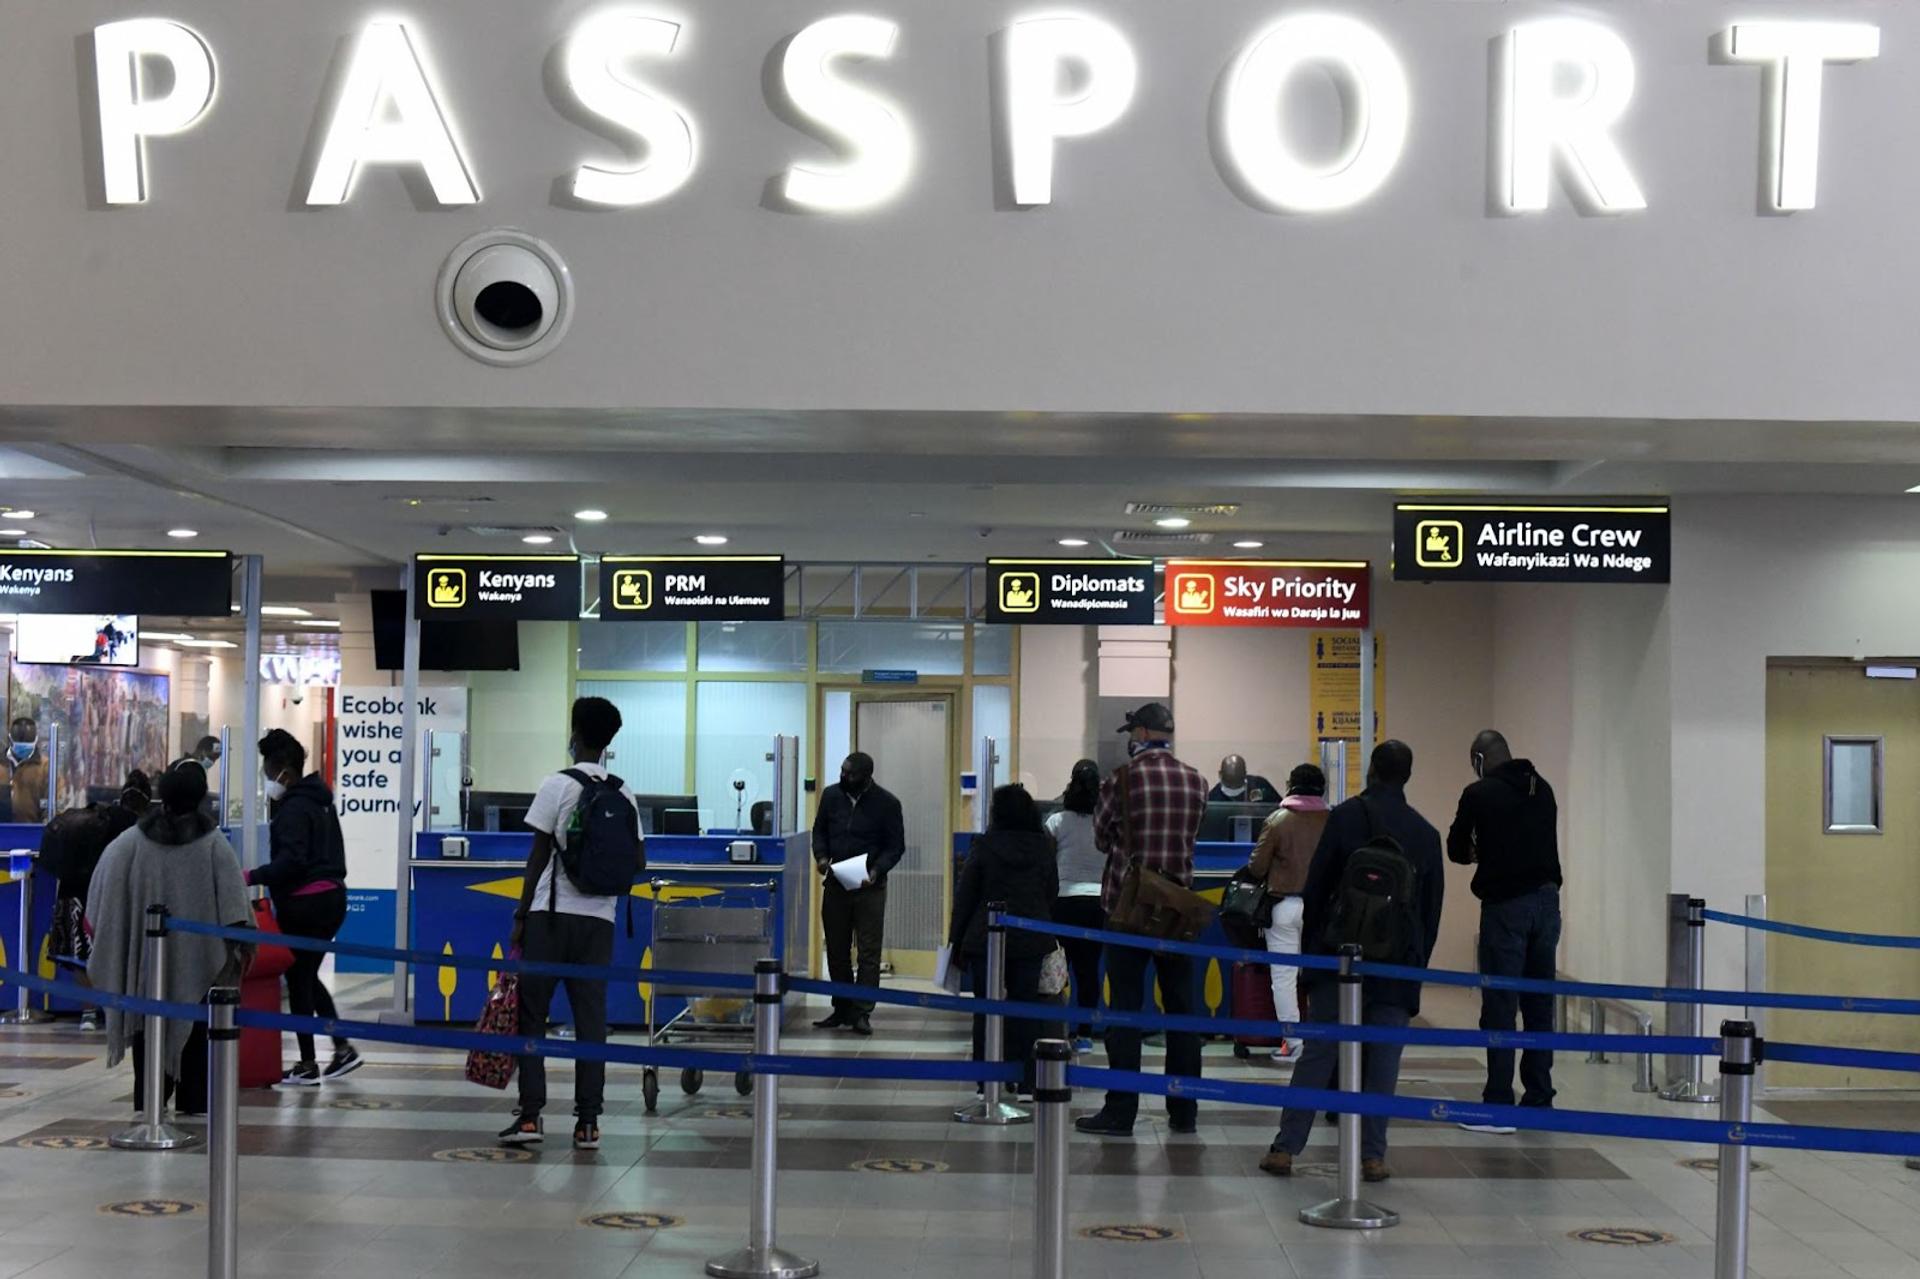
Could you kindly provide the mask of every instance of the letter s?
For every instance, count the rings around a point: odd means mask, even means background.
[[[583,21],[567,39],[564,53],[565,79],[576,100],[589,112],[641,138],[647,146],[646,158],[635,166],[619,170],[584,163],[574,174],[573,195],[584,202],[613,207],[633,207],[656,202],[678,191],[691,177],[696,161],[695,125],[684,109],[623,74],[624,64],[641,55],[665,56],[674,52],[681,25],[636,9],[622,9],[596,15]]]
[[[827,166],[795,164],[787,170],[784,191],[787,200],[804,209],[853,212],[882,204],[902,191],[912,171],[913,145],[910,132],[898,110],[880,96],[853,86],[833,75],[832,64],[841,57],[889,58],[898,35],[898,25],[888,19],[847,13],[826,18],[808,26],[792,38],[782,60],[781,85],[792,108],[846,145],[850,155],[844,163]]]

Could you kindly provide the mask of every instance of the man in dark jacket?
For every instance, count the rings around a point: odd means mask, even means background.
[[[886,878],[905,853],[903,811],[897,798],[874,782],[874,761],[858,751],[844,760],[838,785],[829,786],[821,796],[812,833],[812,853],[824,876],[821,911],[825,946],[831,981],[878,988],[886,904]],[[872,1001],[835,997],[832,1015],[814,1024],[821,1029],[846,1028],[861,1036],[871,1035]],[[833,865],[862,857],[867,858],[863,882],[851,888],[841,883]],[[857,946],[857,975],[852,957]]]
[[[248,872],[248,883],[269,889],[279,927],[286,935],[332,941],[343,924],[347,910],[345,846],[331,791],[321,775],[304,773],[308,754],[298,740],[283,729],[273,729],[259,743],[271,812],[269,862]],[[294,949],[294,962],[286,975],[289,1009],[295,1016],[337,1018],[334,1002],[318,973],[325,955],[315,950]],[[323,1070],[318,1064],[312,1035],[297,1035],[301,1058],[283,1077],[282,1086],[314,1086],[357,1070],[363,1061],[348,1040],[335,1036],[332,1060]]]
[[[1413,754],[1404,743],[1390,739],[1373,750],[1364,792],[1333,809],[1310,869],[1304,896],[1303,950],[1310,954],[1332,954],[1327,933],[1350,856],[1381,836],[1393,839],[1414,870],[1419,953],[1411,966],[1426,967],[1436,944],[1443,905],[1445,881],[1439,832],[1406,802],[1405,787],[1411,777]],[[1368,978],[1363,985],[1363,1025],[1405,1028],[1420,1009],[1420,982]],[[1286,1177],[1310,1135],[1315,1112],[1289,1107],[1261,1170]],[[1310,1039],[1290,1083],[1304,1089],[1330,1089],[1335,1085],[1338,1044]],[[1396,1090],[1402,1049],[1399,1045],[1365,1044],[1363,1056],[1363,1090],[1391,1096]],[[1388,1124],[1384,1117],[1364,1117],[1362,1124],[1362,1174],[1368,1182],[1383,1182],[1393,1175],[1385,1162]],[[1312,1022],[1338,1022],[1336,985],[1330,973],[1318,971],[1308,973]]]
[[[1464,790],[1446,844],[1451,861],[1476,867],[1471,889],[1481,903],[1478,969],[1484,975],[1554,980],[1562,922],[1559,895],[1562,880],[1557,831],[1557,806],[1553,791],[1528,760],[1514,759],[1505,737],[1489,729],[1474,738],[1469,761],[1478,779]],[[1513,1032],[1518,1011],[1528,1032],[1553,1031],[1553,996],[1487,989],[1482,991],[1481,1029]],[[1551,1052],[1528,1050],[1521,1057],[1522,1106],[1550,1107],[1554,1096]],[[1514,1050],[1490,1048],[1484,1101],[1491,1105],[1514,1105]],[[1512,1133],[1511,1127],[1462,1125],[1472,1131]]]

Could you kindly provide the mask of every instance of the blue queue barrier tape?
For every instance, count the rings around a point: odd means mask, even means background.
[[[42,978],[0,966],[0,987],[11,985],[22,987],[33,992],[74,1000],[90,1006],[115,1010],[142,1017],[155,1015],[170,1019],[203,1022],[209,1020],[205,1006],[179,1004],[114,993],[71,982]]]
[[[1849,932],[1788,923],[1711,910],[1706,910],[1703,915],[1708,921],[1796,937],[1862,946],[1920,950],[1920,937]]]
[[[1920,1072],[1920,1053],[1883,1050],[1853,1049],[1815,1045],[1766,1041],[1764,1045],[1764,1060],[1770,1062],[1786,1062],[1847,1068],[1859,1068],[1903,1072]]]
[[[367,944],[325,940],[214,925],[169,916],[169,931],[258,945],[276,945],[293,949],[402,962],[421,968],[447,967],[470,970],[628,983],[637,982],[680,988],[751,991],[753,984],[752,974],[708,973],[674,970],[591,966],[395,949]]]
[[[1920,1000],[1870,997],[1691,989],[1504,977],[1401,965],[1359,963],[1354,970],[1364,977],[1500,991],[1734,1007],[1753,1007],[1889,1015],[1920,1016]],[[1326,956],[1271,955],[1265,952],[1166,941],[1104,930],[1074,928],[1008,915],[1001,918],[1008,927],[1140,949],[1161,950],[1204,958],[1318,968],[1329,962]]]
[[[1500,1048],[1549,1051],[1598,1051],[1713,1056],[1720,1052],[1719,1039],[1701,1037],[1573,1034],[1424,1028],[1343,1027],[1335,1023],[1288,1023],[1192,1015],[1071,1008],[1061,1005],[992,1000],[946,994],[891,990],[789,977],[786,988],[793,992],[972,1015],[994,1015],[1047,1022],[1084,1021],[1095,1025],[1129,1027],[1147,1032],[1184,1031],[1211,1036],[1229,1035],[1473,1049]]]

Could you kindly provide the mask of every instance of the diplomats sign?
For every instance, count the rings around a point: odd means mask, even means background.
[[[230,611],[232,591],[231,555],[222,551],[8,549],[0,552],[0,613],[135,614],[226,618]]]
[[[785,619],[786,570],[782,555],[737,555],[733,556],[609,556],[601,558],[601,620],[612,621],[777,621]]]
[[[476,620],[573,621],[580,617],[580,559],[573,555],[453,555],[431,554],[415,556],[415,616],[421,620]]]
[[[1371,568],[1366,561],[1171,560],[1166,567],[1166,620],[1174,626],[1308,627],[1324,629],[1362,629],[1369,625]]]
[[[1649,499],[1578,505],[1533,501],[1511,503],[1412,501],[1396,504],[1394,531],[1394,579],[1425,581],[1628,582],[1664,584],[1670,579],[1670,512],[1665,500]]]
[[[989,560],[986,621],[997,624],[1048,625],[1153,625],[1155,621],[1155,573],[1151,560],[1083,559]]]

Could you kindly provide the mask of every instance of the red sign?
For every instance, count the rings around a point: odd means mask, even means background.
[[[1310,627],[1324,629],[1364,629],[1370,623],[1370,565],[1357,561],[1170,560],[1165,569],[1165,620],[1173,626]]]

